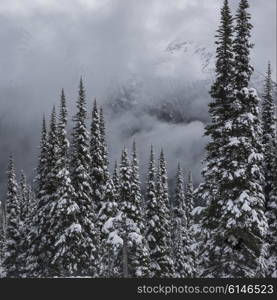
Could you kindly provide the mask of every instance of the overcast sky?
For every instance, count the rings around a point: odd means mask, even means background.
[[[18,153],[22,150],[25,155],[16,154],[25,164],[19,161],[20,167],[35,159],[27,153],[34,152],[34,144],[30,143],[30,136],[35,137],[37,142],[39,135],[39,122],[43,112],[49,112],[53,104],[57,102],[60,89],[64,87],[68,96],[69,105],[75,102],[77,85],[80,75],[84,76],[89,99],[98,98],[99,102],[104,102],[111,86],[123,82],[129,78],[130,74],[138,74],[143,78],[147,78],[157,71],[156,64],[164,59],[163,54],[168,44],[173,41],[192,41],[214,51],[214,37],[219,21],[219,11],[223,0],[58,0],[1,0],[0,11],[0,99],[1,109],[0,113],[1,157],[10,151]],[[252,40],[256,45],[252,53],[252,62],[260,72],[264,72],[268,59],[276,67],[276,0],[250,0],[254,27]],[[196,122],[184,128],[176,128],[176,140],[181,141],[183,133],[184,143],[195,143],[196,138],[201,138],[204,125]],[[177,79],[193,77],[196,69],[186,67],[175,60],[171,71]],[[148,137],[154,138],[166,132],[170,137],[165,143],[174,143],[172,136],[172,128],[165,128],[160,123],[155,132],[149,133]],[[9,136],[9,131],[18,133],[15,137],[20,143],[13,143],[13,138]],[[238,0],[230,0],[233,12],[237,9]],[[191,153],[191,148],[187,148],[185,152]],[[198,133],[195,137],[194,132],[192,128]],[[3,162],[0,167],[5,167]]]

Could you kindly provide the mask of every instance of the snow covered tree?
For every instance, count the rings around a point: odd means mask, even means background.
[[[276,273],[277,265],[277,217],[277,181],[276,168],[277,164],[276,145],[276,108],[274,103],[273,92],[272,72],[270,63],[269,62],[266,76],[264,90],[262,105],[262,124],[263,134],[264,156],[264,164],[265,186],[264,188],[266,200],[266,214],[269,226],[267,241],[269,244],[269,276],[273,276],[277,277],[277,271]]]
[[[120,186],[118,170],[117,161],[115,161],[113,174],[112,177],[114,188],[114,197],[116,202],[120,201],[119,200],[119,196]]]
[[[196,259],[195,250],[195,241],[194,239],[191,224],[192,226],[191,217],[191,213],[190,206],[185,196],[184,188],[184,184],[182,170],[179,163],[176,176],[176,183],[173,214],[173,247],[174,251],[173,251],[175,271],[175,276],[181,278],[193,278],[195,275],[195,257]]]
[[[6,199],[6,227],[5,238],[4,257],[3,266],[5,270],[7,277],[20,277],[22,263],[20,259],[21,251],[21,247],[20,247],[22,235],[21,234],[20,208],[18,196],[18,187],[15,173],[13,157],[10,155],[9,165],[7,174],[8,174],[7,196]]]
[[[55,193],[51,199],[50,208],[50,212],[51,224],[49,228],[51,235],[53,246],[53,248],[50,259],[50,263],[51,275],[60,277],[80,275],[78,266],[81,251],[84,249],[80,249],[80,240],[82,239],[81,226],[78,217],[80,214],[80,209],[74,196],[75,192],[71,182],[69,170],[69,163],[68,152],[69,144],[66,131],[67,117],[66,98],[63,90],[62,90],[60,102],[60,112],[57,127],[57,135],[58,141],[57,158],[55,162],[55,182],[56,186]]]
[[[136,144],[134,140],[133,144],[133,148],[131,168],[131,203],[133,207],[135,214],[132,219],[137,228],[136,231],[137,236],[136,241],[133,245],[133,254],[132,267],[134,270],[134,275],[137,277],[150,277],[149,267],[150,259],[149,247],[146,239],[145,238],[145,227],[144,220],[143,203],[141,191],[141,185],[139,177],[139,164],[137,156]]]
[[[54,237],[52,233],[49,229],[51,226],[52,202],[55,201],[55,197],[57,185],[57,174],[56,163],[58,160],[59,147],[56,112],[55,107],[53,107],[47,139],[47,144],[45,156],[45,164],[43,168],[44,183],[39,192],[34,222],[35,232],[31,234],[33,241],[30,240],[31,245],[30,252],[28,259],[30,261],[27,266],[31,276],[37,276],[50,277],[55,275],[50,266],[54,243]]]
[[[35,179],[37,196],[40,197],[39,193],[43,190],[43,187],[45,183],[45,175],[46,169],[45,171],[47,159],[47,132],[45,116],[43,116],[42,125],[41,135],[40,148],[40,152],[38,162],[38,166],[36,170],[36,175]]]
[[[224,4],[221,10],[221,16],[220,25],[216,35],[216,43],[217,47],[216,52],[216,61],[215,80],[211,88],[210,93],[212,100],[209,106],[209,111],[211,118],[211,124],[207,125],[206,128],[205,135],[210,137],[210,141],[206,148],[205,167],[202,172],[204,183],[200,185],[199,193],[208,206],[210,211],[208,217],[205,221],[209,227],[216,227],[218,222],[218,216],[219,206],[216,195],[217,195],[217,182],[221,175],[219,171],[221,158],[221,154],[220,150],[225,141],[223,139],[225,123],[228,119],[233,98],[232,91],[232,84],[234,73],[233,33],[234,28],[233,23],[233,18],[229,6],[229,0],[224,0]]]
[[[135,153],[132,164],[130,164],[126,147],[122,152],[120,167],[120,178],[119,183],[120,185],[119,200],[120,213],[117,219],[118,228],[116,235],[120,238],[116,238],[114,232],[112,238],[119,240],[120,250],[119,254],[122,258],[122,271],[123,277],[149,277],[149,271],[148,265],[149,261],[149,253],[146,240],[143,235],[143,226],[141,223],[141,209],[138,204],[140,196],[137,184],[139,183],[136,155]]]
[[[41,136],[40,147],[40,152],[38,160],[38,166],[36,170],[35,185],[35,191],[36,201],[32,204],[32,208],[29,215],[27,229],[28,231],[26,235],[26,249],[24,256],[25,264],[24,277],[37,277],[40,270],[40,252],[41,250],[38,236],[38,232],[40,221],[39,211],[43,209],[46,204],[45,199],[45,190],[46,178],[47,170],[46,170],[48,158],[48,136],[46,126],[45,116],[43,116]]]
[[[79,88],[79,96],[77,102],[77,112],[73,119],[74,125],[72,138],[71,171],[71,177],[73,188],[75,189],[74,200],[79,208],[79,212],[77,216],[78,222],[79,223],[78,230],[79,234],[78,261],[76,267],[76,274],[81,275],[90,275],[97,276],[96,272],[97,256],[97,231],[94,223],[96,218],[93,202],[93,192],[91,186],[90,172],[91,158],[89,148],[89,135],[86,126],[86,119],[87,115],[86,106],[85,91],[82,80],[81,78]]]
[[[262,140],[264,147],[264,166],[265,186],[264,191],[265,189],[266,205],[270,200],[270,195],[272,191],[273,187],[273,180],[275,171],[274,167],[274,163],[276,150],[275,151],[276,143],[276,108],[274,102],[273,96],[272,75],[271,66],[272,65],[268,64],[268,68],[265,83],[263,99],[262,104],[262,125],[263,135]]]
[[[185,194],[186,212],[186,216],[188,221],[188,225],[191,226],[193,225],[193,219],[192,212],[195,206],[194,192],[194,188],[192,176],[192,173],[193,172],[189,171],[188,176],[188,180],[185,186]]]
[[[175,195],[173,204],[172,215],[172,238],[173,254],[175,270],[175,276],[181,278],[186,277],[185,270],[185,259],[183,251],[184,250],[183,237],[183,229],[184,223],[186,219],[184,208],[185,201],[184,186],[183,176],[180,164],[178,164],[177,172],[176,177],[176,182]]]
[[[233,79],[229,78],[231,85],[227,86],[227,91],[231,91],[229,99],[233,99],[233,103],[228,108],[225,115],[216,111],[212,112],[212,117],[220,121],[222,125],[219,136],[214,136],[210,133],[212,140],[219,141],[218,148],[218,156],[211,172],[215,171],[213,181],[217,183],[216,194],[208,204],[205,221],[211,231],[207,247],[209,255],[209,265],[204,275],[211,277],[249,277],[264,276],[265,268],[263,256],[264,248],[264,242],[263,238],[267,230],[267,224],[264,212],[263,177],[262,169],[263,151],[261,140],[262,131],[260,126],[258,105],[259,99],[255,90],[248,88],[249,80],[253,69],[249,63],[249,53],[252,45],[249,41],[251,25],[249,22],[250,16],[247,10],[249,6],[247,0],[241,0],[236,16],[237,24],[235,28],[236,34],[234,42],[234,63],[230,62],[234,67],[235,75]],[[226,90],[226,86],[222,82],[222,88]]]
[[[109,179],[106,185],[105,190],[104,198],[102,202],[102,206],[99,213],[99,224],[102,224],[101,231],[101,248],[98,250],[101,252],[100,271],[100,277],[105,277],[109,278],[114,277],[118,277],[121,268],[118,266],[117,255],[118,249],[118,245],[114,245],[109,239],[109,235],[116,231],[117,227],[116,218],[118,217],[119,209],[117,200],[118,200],[115,196],[115,189],[114,184],[112,179]]]
[[[146,217],[148,221],[147,238],[150,248],[151,270],[154,278],[161,278],[174,277],[174,267],[171,255],[171,235],[170,231],[171,227],[169,216],[169,208],[168,189],[166,165],[164,155],[162,150],[159,162],[159,168],[156,180],[156,187],[155,184],[155,169],[153,148],[151,148],[150,161],[148,177],[148,183],[146,203],[147,207]]]
[[[106,180],[108,180],[109,176],[108,168],[109,164],[108,157],[108,151],[106,139],[106,131],[105,120],[104,115],[103,108],[101,105],[100,110],[100,131],[101,137],[102,155],[104,163],[104,168]]]
[[[19,185],[19,197],[20,215],[20,219],[22,223],[24,223],[29,213],[30,204],[31,198],[30,200],[31,195],[30,192],[31,192],[28,186],[26,176],[24,172],[22,170],[21,173]]]
[[[105,187],[107,180],[107,173],[106,164],[104,156],[104,152],[103,137],[101,131],[100,124],[100,120],[99,113],[96,100],[95,99],[92,115],[90,147],[91,165],[91,176],[93,197],[96,213],[99,219],[99,212],[101,208],[104,195]],[[97,222],[97,226],[99,231],[103,224]]]

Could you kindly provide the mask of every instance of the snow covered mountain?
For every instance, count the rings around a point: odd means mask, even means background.
[[[117,90],[112,90],[111,95],[108,102],[108,106],[112,109],[112,113],[121,114],[128,111],[143,112],[155,117],[162,121],[173,123],[188,123],[192,121],[200,121],[204,123],[208,122],[209,118],[208,111],[208,104],[210,100],[209,90],[214,77],[215,55],[214,49],[210,49],[205,45],[190,41],[174,40],[161,50],[157,58],[153,64],[152,73],[147,75],[136,73],[132,73],[127,81],[122,84]],[[252,77],[251,85],[261,94],[264,81],[264,77],[263,73],[255,68],[255,72]]]

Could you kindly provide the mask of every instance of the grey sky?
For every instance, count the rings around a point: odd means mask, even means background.
[[[150,78],[166,75],[180,84],[201,77],[197,63],[189,58],[184,60],[177,57],[168,59],[164,52],[168,44],[173,41],[192,41],[214,52],[214,37],[219,21],[219,10],[223,0],[64,0],[1,0],[0,11],[0,99],[1,109],[0,113],[1,157],[2,161],[0,167],[4,168],[3,158],[10,151],[16,152],[20,168],[30,164],[33,168],[35,147],[38,142],[40,127],[40,120],[43,112],[49,113],[52,107],[57,101],[61,87],[65,88],[70,108],[75,103],[77,86],[80,75],[84,75],[89,102],[95,97],[101,102],[105,102],[113,87],[127,81],[131,74],[137,74],[146,81]],[[252,61],[258,71],[263,72],[269,59],[276,67],[276,0],[250,0],[254,27],[252,40],[256,45],[252,53]],[[157,145],[178,143],[183,137],[183,143],[188,145],[181,157],[190,160],[196,158],[192,154],[196,138],[200,139],[203,133],[203,125],[197,121],[183,126],[186,128],[173,128],[163,124],[151,125],[153,130],[138,137],[142,142],[149,138],[157,141]],[[229,0],[234,13],[238,0]],[[206,100],[202,106],[197,104],[200,115],[202,110],[206,110]],[[121,131],[122,119],[114,127]],[[163,133],[167,133],[170,138],[159,138]],[[168,151],[177,152],[179,148],[173,149],[169,146]],[[199,174],[200,166],[198,162],[195,173]],[[199,142],[203,149],[204,139]],[[154,123],[153,119],[145,123]],[[115,157],[119,151],[118,144]],[[8,135],[10,130],[14,136]],[[134,121],[130,115],[130,122]]]

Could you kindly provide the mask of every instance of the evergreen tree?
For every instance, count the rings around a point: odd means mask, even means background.
[[[28,231],[26,235],[26,250],[24,255],[25,267],[24,276],[33,277],[37,277],[40,270],[40,252],[39,235],[38,231],[40,223],[40,219],[39,212],[46,205],[44,196],[45,192],[44,188],[46,183],[46,170],[48,158],[48,136],[46,126],[45,116],[43,116],[41,136],[40,147],[40,152],[38,160],[38,166],[36,170],[35,185],[36,193],[35,191],[36,200],[32,204],[32,208],[28,220]]]
[[[109,234],[108,241],[116,250],[115,257],[115,269],[117,269],[117,276],[130,277],[149,277],[149,252],[147,242],[144,236],[144,227],[141,221],[141,208],[139,205],[141,198],[138,173],[138,164],[135,149],[131,165],[129,160],[126,148],[124,148],[122,152],[120,167],[119,188],[119,194],[118,211],[116,216],[105,224],[106,229],[109,227],[113,229]],[[117,180],[117,175],[115,170],[114,176]]]
[[[169,208],[168,189],[166,164],[163,152],[162,150],[159,162],[159,168],[156,181],[156,187],[153,186],[154,174],[155,174],[154,157],[153,149],[151,148],[147,196],[147,216],[148,224],[147,237],[150,249],[151,267],[152,267],[153,277],[158,278],[174,277],[174,270],[173,261],[171,257],[171,235],[170,231],[171,227],[169,216]]]
[[[55,107],[53,107],[48,134],[44,170],[44,184],[40,190],[39,193],[35,217],[34,221],[36,228],[35,236],[31,246],[30,262],[26,268],[31,268],[30,272],[30,276],[38,276],[47,277],[56,276],[55,272],[51,268],[51,260],[54,250],[54,236],[50,230],[52,221],[51,219],[52,211],[52,202],[54,202],[57,188],[57,174],[56,163],[59,158],[59,147],[56,112]]]
[[[173,215],[174,224],[173,229],[173,241],[174,251],[175,269],[176,277],[183,278],[194,278],[196,270],[195,271],[196,262],[195,264],[196,255],[195,251],[196,249],[195,244],[195,240],[193,235],[192,226],[191,215],[192,209],[190,205],[192,201],[190,201],[191,199],[186,198],[184,185],[183,176],[181,168],[179,163],[176,176],[175,202],[174,206]],[[187,184],[191,187],[191,182]]]
[[[97,243],[97,231],[94,224],[96,217],[92,198],[93,192],[91,186],[90,174],[91,158],[89,151],[89,137],[86,125],[86,120],[87,114],[86,107],[85,90],[81,78],[79,88],[79,95],[77,103],[77,112],[73,119],[74,123],[72,142],[71,169],[71,174],[72,184],[75,191],[74,196],[74,200],[77,204],[79,208],[79,212],[77,216],[78,222],[80,225],[78,231],[80,234],[78,251],[77,274],[82,275],[91,275],[96,276],[96,264],[97,259],[96,255],[97,249],[96,247]]]
[[[156,222],[159,221],[156,216],[158,211],[158,203],[156,187],[156,174],[155,157],[153,147],[151,144],[150,161],[149,160],[148,176],[147,182],[146,201],[146,218],[147,222],[146,235],[150,250],[150,270],[154,277],[157,277],[156,273],[157,274],[160,268],[156,260],[156,250],[157,239],[159,235],[156,230],[158,229]]]
[[[28,236],[30,232],[31,228],[31,214],[33,209],[34,203],[35,198],[32,190],[30,185],[27,184],[26,176],[22,170],[21,173],[19,187],[19,191],[18,195],[20,212],[19,216],[20,218],[20,231],[22,237],[20,241],[20,259],[22,263],[20,272],[22,277],[27,277],[26,270],[27,270],[26,265],[29,247],[28,242]]]
[[[114,186],[114,193],[115,201],[118,202],[119,202],[119,196],[120,186],[118,170],[117,161],[115,161],[114,169],[112,177],[113,182]]]
[[[133,147],[133,151],[131,167],[131,204],[133,207],[134,213],[132,219],[137,228],[136,233],[137,235],[136,242],[133,247],[132,252],[133,259],[132,262],[132,266],[134,270],[134,275],[137,277],[150,277],[149,266],[150,261],[149,252],[149,247],[146,239],[145,238],[145,230],[143,208],[142,197],[140,185],[141,185],[139,177],[139,164],[137,156],[136,144],[134,140]]]
[[[43,188],[45,184],[45,177],[47,157],[47,132],[45,116],[43,116],[40,145],[40,153],[38,161],[38,166],[36,170],[36,176],[35,180],[36,186],[36,191],[38,195],[38,197],[40,197],[39,193],[42,192]]]
[[[101,131],[100,124],[100,119],[96,100],[95,100],[92,114],[91,133],[90,147],[91,165],[91,176],[93,197],[95,206],[96,213],[99,220],[99,212],[101,208],[104,195],[105,187],[107,180],[106,172],[107,172],[105,164],[103,138]],[[104,224],[97,222],[97,226],[99,230]]]
[[[183,229],[184,223],[186,219],[184,208],[185,202],[184,185],[182,171],[179,163],[178,165],[176,177],[176,183],[175,194],[172,212],[172,224],[173,222],[172,231],[172,236],[173,254],[175,269],[175,276],[181,278],[186,277],[185,270],[185,259],[183,251],[184,250]]]
[[[51,234],[53,245],[53,249],[50,262],[51,273],[55,276],[61,277],[64,276],[72,276],[79,275],[80,270],[78,269],[79,257],[81,250],[79,244],[82,238],[81,227],[78,217],[80,214],[80,209],[74,196],[75,191],[72,185],[69,172],[68,151],[69,144],[66,133],[67,117],[66,98],[63,90],[62,90],[60,102],[60,111],[57,129],[58,147],[57,158],[55,162],[55,175],[56,191],[51,200],[50,207],[51,226],[50,226],[49,230]]]
[[[230,11],[228,0],[224,0],[224,4],[221,10],[221,16],[220,25],[216,35],[216,43],[217,47],[216,52],[216,61],[215,80],[211,88],[210,93],[212,100],[209,106],[209,111],[211,118],[211,124],[206,126],[205,135],[210,137],[210,141],[206,148],[206,155],[205,160],[206,166],[202,172],[204,183],[200,185],[199,193],[208,206],[209,211],[208,216],[204,221],[204,222],[208,228],[215,228],[218,223],[218,213],[220,209],[217,199],[217,183],[221,176],[220,172],[221,156],[221,148],[224,144],[224,139],[223,139],[226,122],[229,118],[229,114],[233,100],[232,88],[232,84],[234,73],[233,33],[234,29],[233,22],[233,18]]]
[[[110,234],[117,230],[116,225],[116,219],[118,215],[119,209],[117,200],[115,197],[115,189],[114,184],[112,179],[109,179],[106,185],[104,197],[104,201],[102,202],[102,206],[99,213],[100,218],[99,222],[103,225],[101,229],[101,252],[100,273],[100,277],[119,277],[120,268],[118,265],[116,260],[117,256],[117,245],[114,246],[109,239]]]
[[[7,171],[8,177],[7,193],[6,202],[6,217],[7,217],[5,242],[3,267],[4,267],[7,277],[20,277],[20,274],[22,263],[20,260],[21,250],[20,244],[22,236],[21,233],[20,210],[20,206],[18,196],[18,187],[15,173],[13,157],[11,155],[9,162],[8,173]]]
[[[106,180],[109,178],[109,174],[108,169],[109,165],[108,156],[108,152],[106,138],[106,133],[105,120],[104,115],[103,108],[101,105],[100,110],[100,131],[101,137],[102,155],[104,163],[104,168]]]
[[[269,226],[267,238],[269,246],[269,276],[277,277],[276,267],[277,269],[277,249],[276,251],[277,243],[277,183],[276,168],[277,164],[276,147],[276,109],[273,97],[273,89],[271,65],[269,63],[265,82],[262,106],[262,124],[263,134],[264,156],[265,187],[264,188],[266,200],[266,214]]]
[[[28,215],[29,215],[29,211],[31,203],[31,193],[29,185],[28,187],[26,176],[24,172],[22,170],[21,173],[19,185],[19,197],[20,215],[20,219],[23,224],[25,223]]]
[[[217,194],[209,204],[206,214],[206,223],[211,231],[207,247],[209,255],[209,264],[205,274],[210,277],[247,277],[264,276],[264,263],[263,254],[264,244],[263,237],[267,230],[267,224],[264,212],[264,205],[262,164],[263,160],[261,138],[261,130],[258,107],[259,100],[255,90],[247,88],[253,68],[249,65],[249,51],[252,45],[249,41],[251,25],[249,21],[248,4],[247,0],[241,0],[236,16],[237,24],[235,28],[236,32],[234,43],[235,60],[234,58],[235,75],[228,89],[232,92],[233,102],[225,116],[215,111],[212,116],[224,124],[221,136],[217,137],[211,135],[213,140],[218,140],[223,144],[219,144],[217,163],[214,168],[216,171],[214,179],[217,183]]]
[[[188,226],[192,226],[194,222],[192,214],[195,205],[194,194],[194,187],[193,182],[192,175],[191,171],[189,171],[188,176],[188,180],[185,187],[185,193],[186,211],[186,217],[188,221]]]

